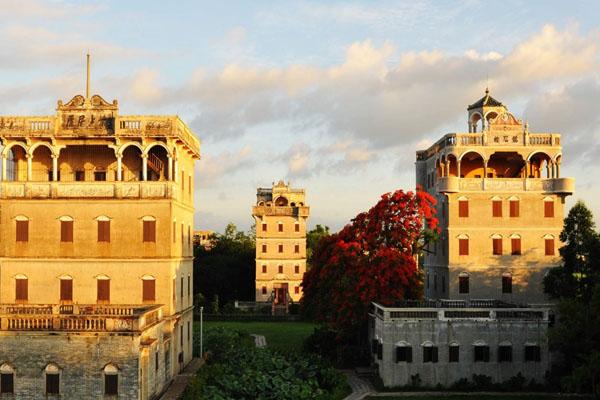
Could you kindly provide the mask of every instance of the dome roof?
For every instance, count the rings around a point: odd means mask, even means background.
[[[468,110],[485,107],[503,107],[503,104],[489,95],[489,90],[487,87],[485,91],[485,96],[476,102],[468,106]]]

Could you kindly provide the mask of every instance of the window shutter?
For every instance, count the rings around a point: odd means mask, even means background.
[[[97,282],[97,299],[98,301],[102,301],[109,302],[110,300],[110,280],[108,279],[98,279]]]
[[[262,273],[267,273],[267,267],[266,265],[262,265]]]
[[[266,223],[262,223],[262,231],[265,232],[267,231],[267,225]]]
[[[279,243],[278,248],[279,253],[283,253],[283,246],[284,245],[280,244]]]
[[[73,221],[61,221],[61,242],[73,242]]]
[[[110,221],[98,221],[98,242],[110,242]]]
[[[469,292],[469,277],[467,276],[460,276],[459,279],[459,294],[468,294]]]
[[[278,232],[283,232],[283,225],[284,224],[280,223],[278,225]]]
[[[513,255],[520,255],[521,253],[521,239],[519,238],[515,238],[511,239],[511,248],[512,246],[511,253]]]
[[[438,347],[432,347],[432,361],[433,363],[437,363],[438,361]]]
[[[488,346],[485,346],[483,349],[483,358],[485,362],[489,362],[490,358],[490,350]]]
[[[155,280],[153,279],[144,279],[143,281],[142,279],[143,285],[143,301],[146,302],[151,302],[155,301]]]
[[[378,360],[382,360],[383,352],[383,347],[382,343],[378,343],[377,350],[377,358]]]
[[[554,249],[554,239],[545,239],[545,255],[553,255],[555,254]]]
[[[0,393],[14,393],[14,377],[13,373],[4,373],[0,374]]]
[[[469,255],[469,239],[459,239],[459,255]]]
[[[118,375],[116,374],[113,374],[109,375],[105,375],[105,394],[108,395],[117,395],[118,393]]]
[[[553,218],[554,216],[554,202],[552,201],[544,201],[544,217],[549,218]]]
[[[413,359],[412,354],[412,347],[406,347],[406,361],[410,363],[412,363]]]
[[[502,279],[502,293],[508,294],[512,293],[512,277],[508,276],[503,276]]]
[[[46,394],[59,394],[59,379],[60,375],[57,373],[53,374],[46,374]]]
[[[72,279],[61,279],[60,282],[60,300],[63,301],[72,301]]]
[[[19,242],[28,242],[28,228],[29,222],[30,221],[27,220],[23,221],[16,221],[16,241]]]
[[[516,218],[514,217],[519,217],[519,204],[519,200],[512,200],[509,202],[510,206],[510,217]]]
[[[295,232],[299,232],[300,231],[300,227],[299,224],[295,224]]]
[[[155,242],[156,240],[156,221],[143,221],[143,241],[146,242]]]
[[[457,203],[459,203],[459,217],[466,218],[469,216],[469,204],[467,200],[461,200]]]
[[[502,255],[502,239],[500,238],[494,238],[493,241],[493,254],[496,255]]]
[[[297,244],[296,243],[294,250],[295,248],[295,253],[299,253],[300,251],[300,246]]]
[[[28,279],[16,279],[16,300],[25,301],[29,300],[28,299]]]
[[[500,200],[493,200],[492,203],[493,213],[493,217],[502,217],[502,201]]]

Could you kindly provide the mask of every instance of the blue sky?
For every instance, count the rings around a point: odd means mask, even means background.
[[[577,193],[567,203],[582,197],[600,218],[598,179],[600,172],[600,82],[599,78],[600,4],[596,1],[432,1],[324,2],[250,1],[240,2],[86,1],[3,0],[0,9],[0,100],[1,114],[52,114],[57,99],[67,100],[84,89],[84,60],[87,49],[92,53],[92,90],[109,100],[118,99],[121,113],[153,113],[180,114],[202,141],[203,157],[197,169],[196,227],[220,230],[230,221],[245,229],[252,223],[250,212],[257,186],[267,186],[273,181],[286,178],[295,186],[305,187],[312,210],[311,225],[324,222],[336,230],[388,191],[414,187],[414,152],[448,132],[466,130],[466,105],[480,98],[487,83],[495,97],[503,101],[517,116],[528,120],[532,131],[557,131],[563,133],[563,174],[577,178]]]

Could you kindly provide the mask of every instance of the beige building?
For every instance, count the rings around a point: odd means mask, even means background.
[[[547,270],[559,264],[559,236],[563,225],[565,197],[574,192],[574,179],[561,177],[562,150],[560,134],[548,132],[534,133],[486,90],[485,97],[468,107],[468,133],[448,133],[426,150],[417,152],[416,173],[417,184],[438,199],[438,215],[442,231],[440,241],[430,248],[423,260],[426,296],[433,299],[474,299],[491,298],[520,303],[545,303],[541,282]]]
[[[298,302],[302,295],[301,284],[306,268],[306,224],[310,209],[305,204],[305,189],[294,189],[287,185],[281,180],[270,188],[258,188],[257,193],[257,201],[252,210],[256,225],[256,302],[272,301],[276,305],[288,306],[289,301]]]
[[[193,232],[193,242],[194,246],[201,246],[208,250],[212,247],[213,243],[212,242],[212,237],[215,232],[211,230],[197,230]]]
[[[0,116],[0,139],[2,143],[2,177],[0,192],[0,393],[14,393],[15,398],[39,399],[48,398],[80,399],[87,398],[151,399],[157,397],[192,358],[193,264],[192,230],[194,209],[194,163],[199,157],[199,141],[177,116],[120,115],[117,100],[109,103],[97,95],[89,95],[89,67],[86,97],[79,95],[65,103],[59,100],[55,115],[46,116]]]

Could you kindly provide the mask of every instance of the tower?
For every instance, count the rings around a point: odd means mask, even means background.
[[[557,133],[533,133],[486,89],[485,96],[468,107],[468,133],[448,133],[426,150],[417,152],[416,171],[417,184],[438,199],[438,215],[442,231],[440,240],[429,248],[423,260],[426,296],[430,298],[463,299],[501,299],[508,302],[531,303],[545,303],[541,281],[547,270],[559,264],[559,235],[562,229],[565,197],[573,193],[575,180],[560,176],[560,167],[562,159],[561,138]]]
[[[192,316],[193,248],[192,244],[194,163],[199,157],[199,142],[182,120],[175,116],[120,116],[117,100],[110,103],[89,91],[89,57],[86,96],[78,95],[66,103],[58,101],[56,114],[47,116],[0,116],[2,168],[0,187],[0,350],[1,392],[12,392],[16,398],[44,399],[50,396],[72,399],[90,398],[149,399],[159,395],[192,358]]]
[[[256,302],[272,301],[274,305],[286,307],[290,301],[297,302],[301,297],[301,284],[306,267],[306,224],[309,213],[309,207],[305,205],[305,189],[294,189],[287,185],[282,180],[270,188],[257,188],[257,204],[251,209],[256,223]]]

